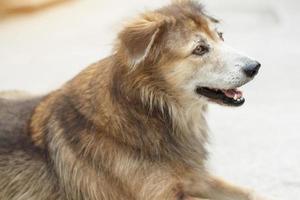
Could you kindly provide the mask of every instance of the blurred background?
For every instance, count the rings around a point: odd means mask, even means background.
[[[300,89],[300,67],[299,63],[300,55],[300,0],[202,0],[209,12],[214,16],[222,20],[221,29],[225,34],[225,40],[234,47],[247,53],[262,63],[262,67],[260,73],[255,80],[243,88],[247,102],[243,107],[232,109],[211,105],[208,119],[211,129],[211,141],[209,147],[211,154],[210,160],[208,164],[214,173],[234,183],[254,188],[259,192],[275,199],[288,200],[300,198]],[[141,11],[161,6],[167,4],[170,0],[130,0],[126,1],[110,0],[0,0],[0,90],[7,90],[16,89],[29,91],[35,94],[43,94],[55,89],[71,78],[88,65],[110,54],[116,34],[124,22]]]

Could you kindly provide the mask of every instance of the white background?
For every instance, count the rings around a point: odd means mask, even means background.
[[[253,82],[243,88],[247,102],[242,108],[231,109],[213,105],[210,108],[209,121],[211,129],[211,141],[210,150],[212,154],[208,165],[214,173],[238,184],[254,188],[261,193],[274,199],[289,200],[295,200],[300,198],[300,94],[300,53],[299,49],[300,33],[300,1],[294,0],[203,0],[209,12],[223,21],[222,26],[225,33],[226,41],[236,48],[240,49],[258,60],[263,64],[259,75]],[[37,94],[48,92],[58,87],[88,65],[104,57],[110,53],[116,33],[120,28],[123,22],[144,9],[155,8],[168,3],[166,0],[131,0],[127,1],[107,0],[78,0],[32,14],[22,15],[0,19],[0,90],[20,89],[30,91]]]

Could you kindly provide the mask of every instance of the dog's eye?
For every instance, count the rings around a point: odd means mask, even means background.
[[[220,39],[224,41],[223,32],[218,32],[218,35]]]
[[[194,49],[193,53],[194,55],[198,55],[201,56],[209,52],[209,47],[208,47],[204,45],[199,45]]]

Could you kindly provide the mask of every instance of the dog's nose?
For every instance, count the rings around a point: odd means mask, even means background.
[[[248,64],[247,65],[247,66],[243,68],[243,70],[247,77],[252,78],[256,75],[257,75],[259,70],[261,66],[261,64],[259,62],[255,61],[252,62]]]

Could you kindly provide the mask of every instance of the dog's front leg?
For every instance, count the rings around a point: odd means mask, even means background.
[[[205,198],[212,200],[267,200],[264,198],[259,196],[253,191],[238,187],[230,184],[220,179],[210,176],[212,177],[207,178],[205,182],[198,185],[197,184],[191,187],[190,194],[191,196]],[[195,188],[195,186],[197,187],[199,188]]]

